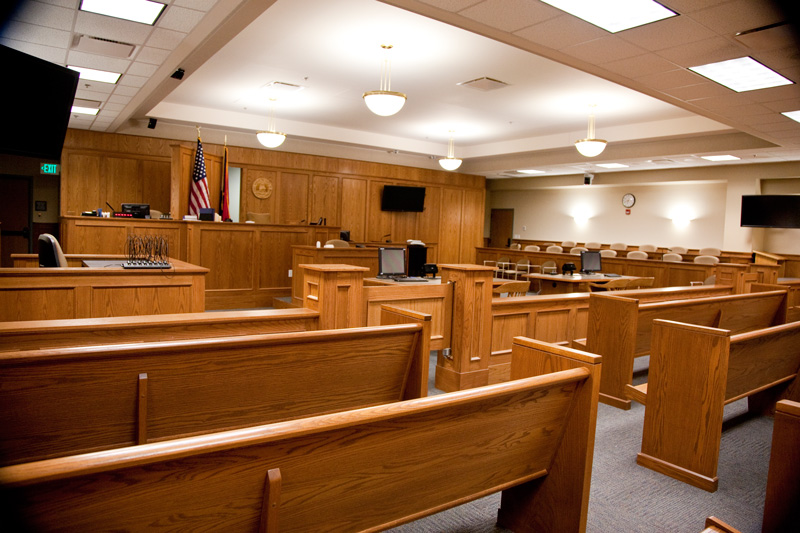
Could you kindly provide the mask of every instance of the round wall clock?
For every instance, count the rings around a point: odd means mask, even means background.
[[[622,199],[622,203],[624,207],[628,208],[632,207],[635,203],[635,197],[632,193],[627,193],[623,195]]]
[[[252,192],[254,196],[260,199],[266,199],[270,197],[273,191],[273,185],[271,180],[266,178],[257,178],[252,185]]]

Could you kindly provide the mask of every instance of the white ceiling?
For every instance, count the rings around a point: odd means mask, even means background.
[[[252,133],[267,127],[269,102],[260,89],[274,81],[302,86],[302,90],[278,97],[274,109],[277,128],[290,136],[280,150],[359,158],[436,168],[436,159],[446,154],[449,131],[454,129],[456,156],[466,160],[460,171],[493,177],[516,176],[516,169],[537,168],[551,175],[602,170],[597,162],[626,162],[631,170],[706,165],[699,155],[727,153],[743,157],[742,162],[800,161],[800,125],[779,113],[800,109],[798,84],[738,94],[686,70],[690,66],[750,55],[794,81],[800,81],[799,48],[783,26],[739,39],[735,33],[786,21],[784,16],[767,0],[663,0],[681,16],[613,35],[536,0],[274,0],[163,0],[168,6],[154,27],[78,11],[79,0],[27,0],[1,31],[0,43],[53,62],[123,72],[118,85],[82,81],[76,98],[98,102],[98,116],[73,115],[70,128],[192,139],[195,124],[203,127],[206,142],[220,142],[225,134],[231,144],[259,147]],[[365,108],[361,93],[379,88],[381,44],[391,44],[392,89],[408,94],[408,104],[394,117],[376,117]],[[596,105],[597,136],[609,140],[608,150],[595,159],[580,157],[571,143],[586,136],[587,118],[591,104]],[[136,45],[130,57],[116,58],[75,50],[80,34]],[[507,83],[504,88],[486,92],[457,84],[486,76]],[[169,77],[178,67],[187,71],[182,82]],[[155,130],[146,129],[147,117],[159,119]]]

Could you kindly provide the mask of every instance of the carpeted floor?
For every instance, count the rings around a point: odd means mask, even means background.
[[[744,533],[760,532],[772,431],[772,418],[746,415],[746,399],[726,407],[718,470],[719,488],[716,493],[710,493],[636,465],[636,455],[640,450],[644,407],[635,403],[630,411],[624,411],[600,404],[599,408],[587,529],[587,533],[634,532],[698,533],[702,530],[707,516],[716,516]],[[496,494],[390,530],[399,533],[423,532],[450,533],[498,533],[507,531],[494,525],[500,496]],[[635,370],[635,384],[646,380],[647,358],[639,358]],[[442,393],[434,388],[431,376],[429,390],[431,394]],[[435,358],[431,359],[431,374],[435,366]]]

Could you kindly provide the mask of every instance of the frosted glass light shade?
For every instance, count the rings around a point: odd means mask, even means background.
[[[607,141],[600,139],[585,139],[574,142],[577,149],[583,156],[590,157],[595,157],[604,151]]]
[[[368,108],[375,114],[381,116],[390,116],[395,114],[401,110],[406,101],[406,95],[402,93],[390,91],[376,90],[363,93],[363,98]]]
[[[268,148],[274,148],[279,146],[286,140],[286,135],[282,133],[270,131],[261,131],[257,133],[257,140],[264,146]]]
[[[446,170],[451,171],[458,169],[462,163],[462,160],[457,158],[450,157],[439,159],[439,163],[442,168]]]

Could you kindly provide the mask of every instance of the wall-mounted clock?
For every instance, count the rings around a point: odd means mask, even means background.
[[[635,203],[635,199],[636,200],[634,195],[630,193],[627,193],[623,195],[622,199],[622,203],[624,207],[628,208],[632,207]]]

